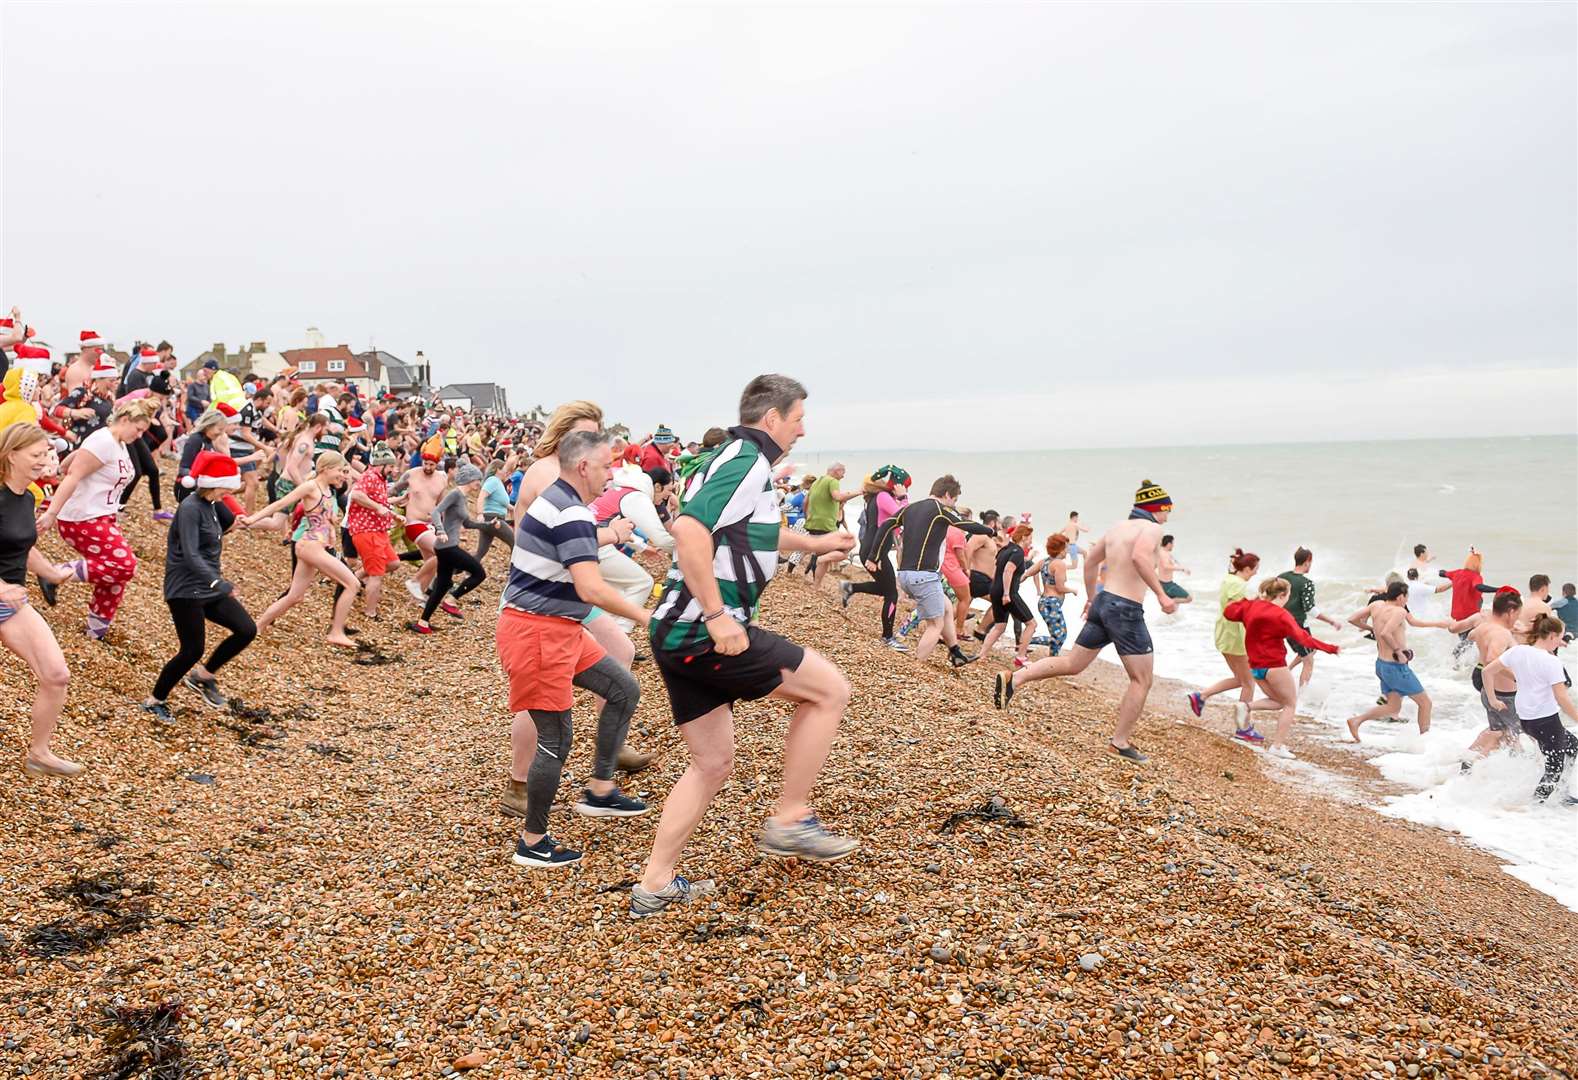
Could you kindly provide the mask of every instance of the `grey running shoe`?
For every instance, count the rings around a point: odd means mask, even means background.
[[[1109,749],[1123,759],[1137,764],[1147,762],[1149,757],[1133,746],[1119,748],[1113,744],[1109,743]]]
[[[845,858],[858,848],[859,842],[853,838],[840,836],[828,832],[813,814],[792,825],[781,825],[769,819],[765,824],[759,837],[758,846],[765,853],[777,856],[799,858],[815,862],[830,862]]]
[[[715,890],[715,883],[710,879],[693,882],[681,876],[676,876],[669,885],[656,892],[649,892],[637,884],[631,890],[630,914],[633,919],[648,917],[659,913],[676,904],[687,904],[701,897],[712,894]]]
[[[884,638],[883,643],[889,648],[897,652],[909,652],[908,647],[896,637]]]
[[[165,702],[158,702],[151,704],[145,703],[140,706],[142,710],[150,715],[156,723],[162,726],[173,726],[176,722]]]
[[[213,708],[220,709],[227,707],[228,702],[224,695],[219,691],[216,680],[203,681],[193,674],[189,673],[183,679],[183,683],[201,696],[207,705]]]
[[[853,585],[848,582],[842,582],[839,586],[843,607],[847,609],[851,599]]]

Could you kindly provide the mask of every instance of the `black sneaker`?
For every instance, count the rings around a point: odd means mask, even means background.
[[[847,582],[843,582],[839,586],[841,595],[842,605],[846,610],[851,600],[853,584]]]
[[[623,795],[617,787],[607,795],[596,795],[584,788],[580,797],[573,807],[576,812],[585,816],[598,817],[622,817],[639,816],[648,812],[649,808],[642,800]]]
[[[140,708],[151,716],[158,725],[165,726],[173,726],[176,722],[164,701],[152,704],[143,703]]]
[[[972,657],[964,653],[958,646],[953,646],[949,652],[949,661],[955,667],[962,667],[974,661],[977,657]]]
[[[579,862],[582,856],[580,852],[561,847],[551,836],[546,835],[535,844],[528,847],[522,838],[517,837],[517,845],[512,860],[516,865],[531,869],[536,868],[552,869],[569,866]]]
[[[1011,672],[998,672],[995,677],[993,701],[997,708],[1002,709],[1007,708],[1015,692],[1012,676]]]
[[[209,707],[221,709],[228,707],[228,701],[218,689],[216,680],[202,680],[193,674],[189,673],[182,680],[184,685],[198,693]]]
[[[1148,762],[1148,756],[1144,754],[1135,747],[1131,746],[1121,748],[1109,742],[1109,749],[1123,759],[1138,764]]]

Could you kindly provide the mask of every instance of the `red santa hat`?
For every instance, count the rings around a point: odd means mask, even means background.
[[[7,330],[14,329],[15,323],[11,317],[0,318],[0,326]],[[35,335],[36,331],[33,327],[24,325],[23,330],[23,336],[24,340],[31,338]]]
[[[230,456],[210,451],[200,451],[194,460],[190,473],[180,481],[187,488],[237,490],[241,485],[239,467]]]
[[[217,402],[213,407],[227,418],[233,418],[239,413],[237,409],[225,402]]]
[[[108,353],[100,353],[90,373],[90,379],[95,380],[114,378],[118,378],[120,373],[117,365],[110,357]]]
[[[137,360],[139,368],[151,365],[157,365],[160,361],[157,350],[151,346],[144,346],[139,353]]]
[[[365,424],[360,418],[353,415],[347,421],[347,428],[353,434],[361,433],[365,428]]]
[[[84,330],[80,332],[79,343],[80,348],[97,347],[104,347],[105,341],[97,331],[91,330]]]
[[[47,345],[35,342],[24,342],[17,344],[14,348],[14,354],[19,359],[29,359],[43,362],[46,367],[51,358],[50,350]]]

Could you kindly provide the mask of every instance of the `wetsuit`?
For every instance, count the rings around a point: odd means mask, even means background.
[[[1002,623],[1011,616],[1015,622],[1014,631],[1016,636],[1022,633],[1024,628],[1032,623],[1033,616],[1028,605],[1019,592],[1026,566],[1026,556],[1024,550],[1019,544],[1010,542],[998,553],[995,571],[992,578],[990,598],[994,622]],[[1012,563],[1013,569],[1005,592],[1002,586],[1004,571]]]
[[[963,520],[954,509],[932,497],[910,504],[903,511],[890,517],[878,530],[875,546],[880,550],[886,551],[895,529],[904,529],[898,568],[900,572],[912,571],[939,572],[948,529],[951,525],[971,535],[991,535],[992,529],[976,522]]]
[[[862,564],[875,563],[877,568],[873,572],[873,580],[849,586],[848,591],[852,594],[872,593],[882,598],[882,636],[886,639],[893,638],[898,599],[898,586],[894,569],[887,556],[892,544],[894,533],[893,526],[901,515],[892,515],[879,527],[877,499],[882,492],[867,494],[864,498],[866,504],[860,556]]]

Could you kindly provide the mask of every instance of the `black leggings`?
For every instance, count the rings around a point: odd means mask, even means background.
[[[422,618],[424,622],[428,621],[444,599],[450,592],[457,600],[478,586],[486,579],[486,571],[474,555],[457,545],[435,548],[437,567],[433,582],[428,592]],[[467,576],[458,586],[454,586],[454,577],[457,571],[464,571]]]
[[[210,621],[230,631],[230,635],[217,645],[204,666],[213,674],[246,648],[256,638],[257,630],[254,620],[234,596],[226,595],[208,600],[186,599],[167,599],[167,603],[178,635],[179,651],[162,669],[154,686],[152,697],[163,702],[175,686],[201,658],[206,642],[206,622]]]
[[[475,556],[478,561],[482,560],[490,549],[495,539],[512,549],[515,538],[506,518],[492,514],[484,516],[484,525],[479,529],[480,537]]]
[[[640,697],[639,685],[631,673],[611,657],[605,657],[573,678],[574,685],[602,697],[605,704],[598,718],[592,776],[601,780],[613,779],[618,752],[624,743],[631,718]],[[557,711],[530,709],[529,713],[537,729],[537,747],[527,778],[527,807],[525,830],[530,833],[546,833],[550,808],[558,791],[565,759],[571,747],[572,731],[571,710]]]
[[[871,582],[860,583],[850,587],[850,593],[863,593],[879,595],[883,598],[882,616],[882,631],[884,639],[894,637],[894,625],[898,602],[898,589],[895,572],[891,561],[885,557],[877,561],[878,568]]]
[[[162,493],[160,489],[161,478],[154,453],[145,438],[136,438],[126,445],[135,470],[133,477],[123,491],[119,501],[123,507],[127,504],[140,479],[147,476],[152,506],[155,511],[162,510]]]
[[[1558,714],[1543,718],[1520,721],[1523,732],[1535,740],[1545,758],[1545,770],[1534,793],[1536,800],[1543,801],[1556,789],[1565,770],[1578,754],[1578,740],[1562,724]]]

